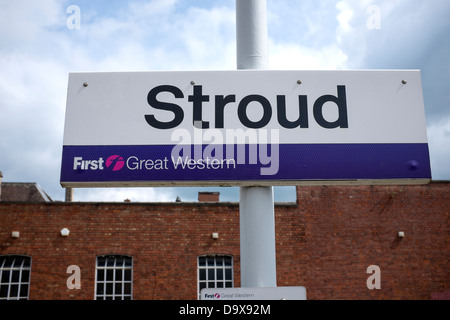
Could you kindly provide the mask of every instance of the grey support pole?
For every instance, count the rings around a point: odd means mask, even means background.
[[[241,270],[241,287],[276,287],[275,221],[274,216],[274,206],[273,187],[253,187],[240,187],[240,248]],[[268,69],[268,60],[267,7],[266,0],[236,0],[237,57],[237,69]]]
[[[267,9],[266,0],[236,0],[236,19],[237,41],[237,69],[268,69],[268,52],[267,15]]]

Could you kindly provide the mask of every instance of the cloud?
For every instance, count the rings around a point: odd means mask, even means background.
[[[123,202],[126,200],[133,202],[173,202],[177,199],[173,189],[142,188],[116,188],[112,189],[104,188],[99,188],[97,189],[75,189],[73,201],[78,202],[96,202],[100,201],[105,202]]]
[[[345,68],[347,61],[347,56],[337,45],[331,45],[317,49],[299,46],[295,44],[277,43],[272,43],[270,47],[270,62],[269,60],[270,69],[275,70],[329,70]]]
[[[435,43],[438,38],[446,41],[442,37],[448,30],[450,23],[447,18],[450,8],[448,1],[433,1],[425,2],[416,0],[408,1],[366,1],[344,0],[337,3],[336,7],[339,12],[336,18],[339,23],[337,30],[337,37],[345,51],[355,58],[359,58],[356,62],[380,68],[410,68],[424,59],[423,54],[430,54],[430,44]],[[379,21],[379,26],[374,22]]]
[[[339,24],[339,29],[341,33],[349,33],[352,29],[350,22],[353,18],[354,12],[351,6],[348,2],[344,1],[341,1],[336,4],[336,8],[340,11],[336,18]]]
[[[10,49],[16,50],[29,48],[40,44],[42,34],[55,25],[62,22],[64,17],[61,13],[61,5],[58,1],[50,0],[35,1],[23,0],[5,1],[0,2],[0,36],[1,50]]]
[[[126,200],[133,202],[174,202],[179,197],[182,202],[198,202],[198,192],[220,192],[220,202],[239,202],[239,187],[224,187],[220,188],[212,187],[193,188],[185,187],[176,187],[174,188],[114,188],[110,189],[106,188],[88,189],[74,189],[74,202],[123,202]],[[274,187],[274,197],[276,202],[292,202],[296,200],[296,191],[295,187]]]
[[[41,185],[54,184],[48,179],[55,176],[55,168],[59,167],[61,153],[62,134],[64,122],[64,110],[66,93],[65,72],[59,65],[47,60],[35,60],[31,57],[18,54],[0,55],[0,69],[4,72],[0,73],[0,98],[2,121],[0,132],[0,146],[2,157],[1,161],[5,177],[17,181],[30,180],[38,180]]]

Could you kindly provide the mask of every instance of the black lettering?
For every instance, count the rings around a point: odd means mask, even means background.
[[[337,127],[344,128],[348,128],[347,106],[346,95],[346,90],[345,86],[337,86],[337,91],[338,93],[337,97],[332,95],[325,95],[318,98],[314,104],[313,111],[316,122],[321,126],[328,129],[337,128]],[[333,102],[337,104],[338,110],[338,119],[333,122],[328,122],[323,116],[323,105],[327,102]]]
[[[203,129],[205,129],[209,128],[209,122],[203,121],[202,118],[202,103],[204,102],[208,102],[209,100],[209,96],[202,95],[202,86],[196,86],[198,85],[194,86],[194,91],[193,95],[188,96],[188,100],[189,102],[193,102],[193,125],[197,127]],[[201,122],[201,128],[199,125]]]
[[[147,100],[149,105],[156,109],[171,111],[174,115],[174,119],[168,122],[162,122],[156,119],[154,115],[145,115],[145,118],[148,124],[153,127],[159,129],[171,129],[176,127],[181,124],[184,118],[184,113],[182,108],[178,105],[172,103],[162,102],[157,99],[157,95],[162,92],[169,92],[173,94],[175,98],[184,98],[182,91],[178,88],[174,86],[168,85],[162,85],[154,88],[148,93]]]
[[[272,109],[269,101],[265,97],[258,95],[250,95],[243,98],[239,104],[238,109],[238,116],[242,124],[246,127],[256,129],[261,128],[265,126],[270,122],[272,115]],[[254,101],[259,102],[263,108],[263,116],[260,121],[254,122],[249,119],[247,115],[247,108],[250,102]]]
[[[307,101],[307,96],[299,95],[299,116],[297,120],[293,121],[288,121],[286,114],[286,101],[285,96],[277,95],[277,100],[278,120],[279,124],[285,128],[293,128],[297,127],[304,128],[308,128],[308,122]]]
[[[236,96],[234,95],[229,95],[225,97],[222,95],[217,95],[219,96],[215,96],[215,128],[224,128],[224,109],[225,107],[228,103],[235,102]]]

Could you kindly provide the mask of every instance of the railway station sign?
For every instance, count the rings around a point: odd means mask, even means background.
[[[206,288],[201,290],[200,299],[203,300],[213,300],[217,301],[224,300],[307,300],[306,288],[301,286],[296,287],[279,287],[269,288],[265,287],[245,288]]]
[[[431,175],[420,70],[284,71],[254,70],[231,71],[135,72],[70,73],[69,77],[62,156],[61,183],[62,187],[204,186],[231,186],[325,184],[424,184],[430,181]]]

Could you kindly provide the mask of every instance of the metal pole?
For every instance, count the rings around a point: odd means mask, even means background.
[[[241,270],[241,287],[276,287],[275,221],[274,216],[274,206],[273,187],[240,187],[240,248]],[[267,26],[267,9],[266,0],[236,0],[237,59],[237,69],[268,69]]]
[[[267,17],[267,9],[266,0],[236,0],[236,19],[237,41],[237,69],[268,69],[268,52]]]

